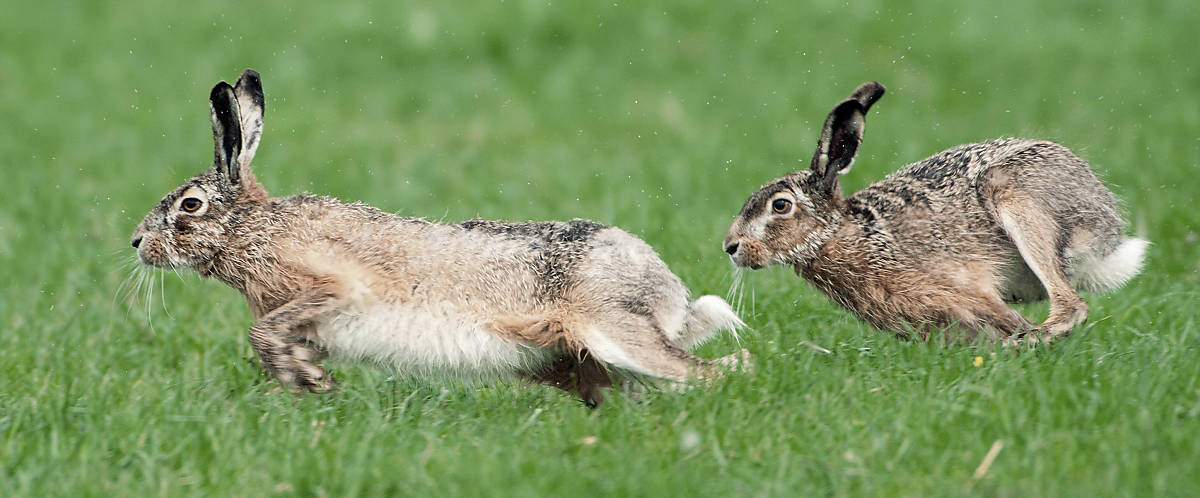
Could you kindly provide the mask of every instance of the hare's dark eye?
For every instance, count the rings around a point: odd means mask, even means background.
[[[792,206],[792,202],[786,199],[775,199],[772,203],[772,209],[775,213],[782,214],[786,214],[791,210]]]
[[[201,200],[193,197],[190,197],[183,199],[180,205],[181,209],[186,212],[194,212],[200,209],[203,203]]]

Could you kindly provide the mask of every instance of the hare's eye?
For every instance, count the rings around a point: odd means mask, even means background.
[[[788,213],[792,209],[792,204],[790,200],[784,199],[777,199],[772,202],[772,210],[776,213],[780,214],[784,214]]]
[[[186,212],[194,212],[200,209],[202,205],[202,201],[196,198],[190,197],[183,199],[180,205],[181,209]]]

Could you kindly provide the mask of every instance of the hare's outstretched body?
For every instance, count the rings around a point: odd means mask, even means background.
[[[733,329],[742,324],[724,301],[710,295],[689,302],[687,290],[648,245],[629,233],[588,221],[513,223],[472,220],[454,226],[395,216],[365,205],[309,195],[270,199],[249,168],[262,131],[263,99],[258,74],[247,69],[233,88],[222,81],[211,93],[216,164],[167,195],[136,229],[132,242],[142,262],[161,267],[188,267],[226,283],[244,294],[257,321],[250,330],[250,340],[268,372],[283,383],[322,392],[330,387],[330,378],[314,362],[327,356],[373,361],[405,371],[483,377],[518,374],[558,386],[595,405],[602,399],[598,388],[609,385],[608,368],[679,381],[708,374],[709,364],[684,352],[722,328]]]
[[[1146,241],[1126,237],[1113,194],[1103,186],[1084,161],[1056,142],[1004,139],[956,147],[907,166],[849,197],[842,198],[836,175],[847,172],[861,142],[866,111],[885,91],[877,82],[865,83],[828,115],[810,168],[792,173],[767,184],[750,197],[735,220],[723,245],[737,265],[759,268],[775,263],[794,265],[795,271],[849,310],[876,327],[903,333],[908,323],[924,337],[932,326],[960,325],[973,335],[994,331],[1006,338],[1039,329],[1043,339],[1065,334],[1087,317],[1087,306],[1075,290],[1103,291],[1118,287],[1140,271]],[[1042,299],[1050,299],[1050,317],[1037,328],[1006,303]]]

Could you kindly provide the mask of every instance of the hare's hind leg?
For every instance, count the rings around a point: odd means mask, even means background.
[[[749,353],[745,350],[711,361],[705,360],[692,355],[670,341],[661,330],[649,323],[638,327],[629,327],[617,329],[605,328],[593,328],[581,335],[587,348],[598,360],[621,369],[678,382],[684,382],[690,379],[710,381],[721,377],[726,370],[751,370],[752,366]],[[614,329],[621,332],[614,334]]]
[[[628,371],[678,382],[684,382],[690,379],[710,379],[720,376],[721,365],[708,362],[692,355],[671,341],[652,315],[631,313],[610,309],[590,316],[578,322],[574,329],[582,347],[586,349],[600,362]],[[730,359],[728,363],[736,363],[736,359]]]
[[[316,349],[309,340],[308,334],[312,332],[312,320],[335,307],[339,303],[334,293],[325,288],[316,288],[269,312],[257,321],[249,331],[249,339],[267,372],[286,386],[295,386],[314,392],[324,392],[333,387],[333,381],[322,368],[313,362],[323,358],[323,353]]]
[[[1088,307],[1070,283],[1065,272],[1065,263],[1058,248],[1062,230],[1053,216],[1039,203],[1024,192],[1012,188],[993,198],[996,219],[1012,241],[1025,263],[1036,276],[1046,290],[1050,303],[1050,312],[1047,320],[1038,327],[1045,335],[1044,340],[1067,334],[1087,317]]]
[[[646,323],[635,326],[624,320],[620,328],[610,328],[613,324],[595,325],[579,334],[585,346],[598,360],[615,367],[643,374],[680,382],[686,381],[690,377],[699,377],[703,368],[702,361],[671,343],[659,329]]]

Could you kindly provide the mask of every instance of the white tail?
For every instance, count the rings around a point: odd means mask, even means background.
[[[704,295],[689,303],[687,316],[679,337],[675,339],[676,344],[685,349],[689,349],[706,341],[715,335],[719,330],[729,330],[736,338],[737,330],[745,326],[728,304],[720,297],[712,295]]]
[[[1076,287],[1087,291],[1100,292],[1111,290],[1120,287],[1139,272],[1143,266],[1145,251],[1150,242],[1137,238],[1127,238],[1115,250],[1100,258],[1082,261],[1076,270],[1073,280]]]

